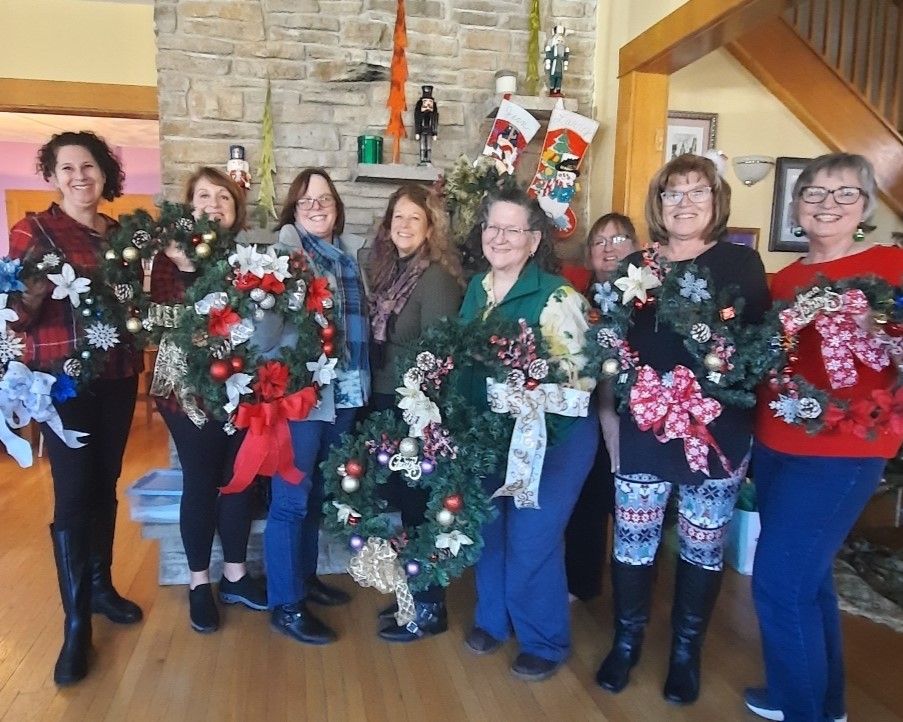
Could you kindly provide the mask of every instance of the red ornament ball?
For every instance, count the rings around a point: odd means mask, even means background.
[[[540,382],[536,379],[530,378],[525,383],[526,388],[530,390],[536,389],[539,385]]]
[[[228,360],[233,373],[238,373],[243,371],[244,367],[244,362],[243,358],[239,357],[232,357]]]
[[[323,353],[327,356],[333,356],[334,352],[334,344],[330,341],[323,341],[321,345]]]
[[[345,471],[348,476],[359,477],[363,476],[364,472],[363,464],[357,460],[352,459],[345,462]]]
[[[330,341],[334,338],[335,334],[335,326],[331,324],[324,327],[320,327],[319,332],[320,338],[324,341]]]
[[[449,511],[456,513],[460,511],[463,507],[463,499],[460,493],[456,493],[450,495],[444,499],[443,506]]]
[[[885,325],[884,329],[887,334],[892,337],[899,337],[903,336],[903,323],[891,322]]]
[[[210,370],[209,372],[212,379],[217,382],[223,382],[231,376],[232,372],[231,365],[226,360],[215,360],[210,365]]]
[[[197,234],[193,236],[192,236],[191,240],[192,244],[196,246],[200,244],[201,243],[203,239],[202,239],[201,235]]]

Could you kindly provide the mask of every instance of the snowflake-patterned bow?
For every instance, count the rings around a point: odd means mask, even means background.
[[[701,388],[692,371],[683,365],[676,366],[673,371],[659,377],[657,372],[646,364],[638,368],[636,384],[630,390],[629,408],[637,425],[642,431],[652,430],[659,442],[664,443],[677,439],[683,439],[685,456],[691,469],[709,475],[708,457],[709,447],[716,452],[726,472],[731,473],[731,465],[706,427],[721,414],[722,406],[716,399],[703,397]]]
[[[618,299],[618,295],[608,280],[602,283],[595,283],[593,287],[593,299],[597,307],[603,314],[607,314],[617,305]]]
[[[616,280],[613,284],[622,291],[622,302],[625,306],[634,298],[644,304],[647,300],[649,290],[661,286],[661,281],[652,270],[645,266],[638,267],[631,263],[628,267],[628,274]]]
[[[839,303],[833,299],[839,295],[826,289],[822,297],[831,303],[819,303],[820,298],[799,297],[793,306],[780,312],[780,318],[785,334],[793,336],[814,321],[815,327],[822,339],[821,348],[824,363],[830,385],[834,389],[851,387],[858,382],[858,374],[855,367],[855,358],[874,370],[878,372],[890,364],[890,360],[878,337],[859,327],[856,317],[869,312],[868,299],[861,289],[849,289],[839,296]]]
[[[60,300],[68,297],[73,307],[77,308],[80,304],[80,294],[87,293],[90,288],[91,282],[89,279],[77,276],[73,267],[68,262],[62,266],[60,274],[48,274],[47,279],[56,285],[52,293],[52,298]]]
[[[697,277],[687,270],[682,277],[678,279],[678,284],[680,288],[680,295],[689,299],[694,303],[700,303],[701,301],[711,299],[711,295],[707,289],[707,281]]]

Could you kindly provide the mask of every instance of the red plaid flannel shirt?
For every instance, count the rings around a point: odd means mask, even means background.
[[[100,251],[104,240],[102,235],[72,219],[54,202],[47,211],[29,215],[17,223],[10,232],[10,257],[23,259],[41,257],[46,253],[56,253],[63,256],[79,275],[94,274],[99,268]],[[20,320],[10,325],[12,329],[25,334],[25,351],[22,361],[35,369],[50,370],[54,362],[68,357],[74,348],[76,332],[73,310],[69,299],[54,299],[48,294],[36,310],[30,310],[20,302],[12,305]],[[116,346],[108,352],[107,360],[99,376],[108,379],[126,378],[138,374],[143,368],[143,355],[130,344],[125,343]],[[116,227],[116,222],[104,215],[110,228]]]

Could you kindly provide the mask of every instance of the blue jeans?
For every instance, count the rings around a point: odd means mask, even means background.
[[[547,660],[560,661],[566,658],[570,650],[569,607],[564,558],[564,532],[586,476],[594,461],[599,434],[599,424],[592,408],[588,418],[577,419],[567,439],[546,451],[539,492],[539,509],[516,509],[512,496],[494,499],[499,515],[482,528],[485,545],[476,568],[477,602],[475,624],[496,639],[508,639],[512,626],[522,651]],[[487,492],[492,493],[500,484],[500,478],[493,476],[487,479]]]
[[[321,421],[289,422],[296,467],[306,475],[299,484],[288,483],[278,474],[273,477],[270,506],[264,538],[269,604],[271,608],[300,601],[306,597],[305,579],[316,573],[319,547],[319,529],[325,495],[325,480],[318,466],[342,434],[350,431],[356,416],[357,408],[336,409],[336,423]]]
[[[752,588],[761,634],[769,700],[783,711],[785,722],[819,722],[845,713],[841,626],[832,570],[835,555],[879,483],[885,464],[884,458],[861,458],[801,456],[779,453],[756,442],[752,459],[762,526],[755,559]]]

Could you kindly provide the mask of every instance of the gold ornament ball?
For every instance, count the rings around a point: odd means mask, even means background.
[[[402,456],[411,457],[417,456],[419,449],[418,441],[414,438],[410,437],[406,437],[399,443],[399,451]]]
[[[202,241],[208,244],[213,243],[216,239],[216,233],[211,230],[205,232],[201,234]]]
[[[603,373],[607,376],[614,376],[618,372],[620,368],[620,364],[617,360],[613,358],[609,358],[604,361],[601,368]]]
[[[723,367],[723,362],[715,353],[709,353],[704,357],[703,362],[706,369],[710,371],[720,371]]]
[[[446,527],[451,526],[454,521],[454,517],[453,513],[446,509],[441,509],[436,515],[436,520],[441,526]]]
[[[142,328],[142,324],[140,319],[132,317],[126,320],[126,327],[128,331],[134,334],[139,332]]]
[[[104,256],[106,260],[116,260],[117,254],[115,250],[111,248],[111,249],[106,250]]]
[[[202,242],[196,246],[195,251],[198,258],[208,258],[211,254],[211,247],[206,243]]]
[[[136,248],[132,247],[125,247],[122,252],[122,259],[130,263],[136,261],[140,256],[140,252]]]
[[[352,476],[344,476],[341,481],[341,489],[347,493],[353,493],[357,491],[360,487],[360,483],[358,479]]]

